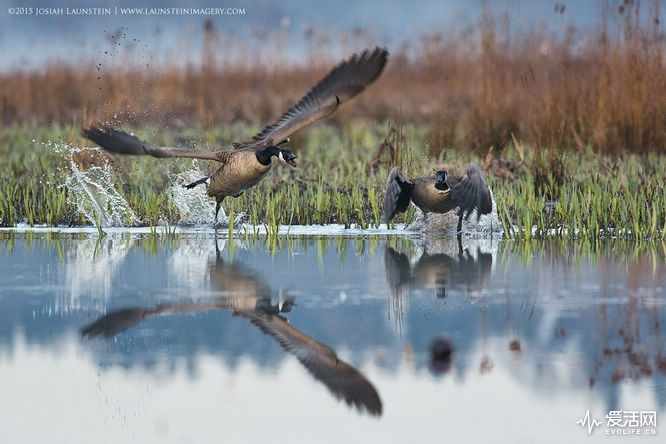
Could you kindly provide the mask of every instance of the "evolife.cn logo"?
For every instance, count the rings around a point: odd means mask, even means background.
[[[616,410],[611,410],[605,417],[607,421],[605,427],[605,434],[610,435],[656,435],[657,431],[657,411]],[[588,434],[592,433],[596,427],[601,427],[604,423],[591,416],[589,409],[586,414],[575,423],[587,429]]]

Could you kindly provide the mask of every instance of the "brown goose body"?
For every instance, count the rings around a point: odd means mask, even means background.
[[[476,209],[478,219],[483,214],[489,214],[492,210],[492,200],[489,188],[482,171],[477,165],[471,164],[463,176],[448,176],[445,170],[438,171],[435,177],[422,177],[411,179],[402,174],[397,167],[393,168],[389,174],[386,185],[386,194],[383,211],[383,217],[388,223],[397,213],[406,211],[411,201],[424,212],[445,213],[458,208],[459,220],[457,230],[461,231],[463,218],[467,218]]]
[[[449,186],[442,189],[436,187],[438,184],[436,178],[426,177],[420,177],[413,180],[414,186],[411,195],[411,199],[413,203],[424,211],[439,213],[445,213],[455,208],[454,201],[451,197],[451,186],[460,181],[460,177],[450,177],[446,179]]]
[[[331,114],[343,103],[357,95],[380,76],[388,59],[388,52],[382,48],[374,48],[355,55],[339,64],[311,89],[298,103],[287,110],[277,121],[265,127],[249,141],[233,145],[235,149],[224,151],[206,151],[157,146],[143,141],[129,134],[104,125],[98,125],[82,130],[82,135],[109,151],[122,154],[149,155],[156,157],[171,157],[194,158],[216,161],[222,163],[213,174],[187,185],[187,189],[203,183],[208,183],[208,195],[216,198],[217,204],[215,214],[216,220],[222,200],[228,196],[236,197],[262,180],[271,168],[271,160],[273,156],[295,168],[295,155],[289,150],[277,147],[283,143],[295,132],[313,122]]]
[[[234,155],[228,155],[222,166],[221,166],[210,176],[207,191],[209,196],[217,198],[220,203],[225,196],[232,196],[236,197],[242,194],[246,190],[254,186],[258,183],[267,175],[271,168],[272,164],[270,161],[266,166],[257,160],[255,152],[248,150],[241,150],[237,151],[225,151]]]

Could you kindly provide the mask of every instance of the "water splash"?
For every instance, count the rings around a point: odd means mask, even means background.
[[[185,188],[183,185],[194,182],[207,175],[196,169],[192,169],[181,173],[170,175],[171,186],[167,189],[167,196],[171,201],[179,209],[180,217],[178,224],[188,226],[212,225],[214,222],[216,201],[207,195],[207,187],[203,184],[190,189]],[[221,206],[217,219],[217,226],[228,226],[229,218]],[[246,214],[242,212],[234,216],[234,224],[241,224]]]
[[[462,230],[463,234],[467,237],[485,236],[492,235],[501,237],[503,234],[503,228],[498,216],[496,202],[491,189],[492,210],[491,213],[484,215],[477,221],[477,213],[475,209],[467,219],[463,219]],[[415,215],[415,221],[410,224],[406,229],[416,231],[441,231],[446,232],[452,236],[456,235],[458,220],[458,215],[453,211],[444,214],[430,213],[425,216],[423,212],[417,208]]]
[[[86,171],[82,171],[74,160],[74,155],[84,149],[69,147],[68,153],[71,170],[64,184],[68,191],[68,203],[73,206],[93,225],[99,225],[103,227],[119,227],[137,224],[139,220],[130,206],[115,187],[111,175],[110,166],[106,160],[102,167],[91,165]]]
[[[187,189],[182,185],[190,183],[205,176],[202,172],[195,169],[191,169],[178,174],[169,175],[171,184],[167,191],[167,196],[179,210],[180,214],[179,225],[210,225],[214,222],[215,200],[207,196],[206,185],[202,184],[191,189]],[[221,208],[218,217],[218,222],[224,224],[229,221],[223,208]]]

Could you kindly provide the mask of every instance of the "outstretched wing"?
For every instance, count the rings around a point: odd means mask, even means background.
[[[389,222],[397,213],[406,211],[411,200],[411,194],[414,187],[414,182],[402,174],[398,168],[394,167],[389,174],[386,184],[386,192],[383,210],[383,217],[384,221]]]
[[[468,217],[471,212],[476,209],[478,219],[483,214],[489,214],[492,210],[492,201],[490,191],[483,173],[479,166],[475,164],[471,164],[463,177],[456,183],[451,186],[451,197],[455,206],[458,206],[460,211]]]
[[[121,309],[109,312],[81,329],[81,335],[93,338],[99,336],[110,338],[127,330],[152,317],[181,313],[190,313],[203,312],[211,310],[247,310],[256,308],[259,299],[250,293],[249,295],[222,297],[207,302],[178,304],[165,304],[152,307],[134,307]]]
[[[96,337],[102,335],[106,338],[110,338],[131,328],[146,319],[159,314],[159,310],[148,308],[137,307],[122,309],[108,313],[90,324],[83,327],[81,330],[81,336]]]
[[[235,315],[245,318],[278,341],[285,350],[295,355],[315,378],[325,384],[332,393],[339,399],[344,399],[347,405],[354,406],[360,410],[366,409],[371,415],[382,415],[382,403],[378,393],[372,384],[356,369],[338,358],[335,352],[329,347],[319,342],[290,326],[286,320],[277,315],[270,315],[261,310],[235,311]]]
[[[194,158],[210,160],[214,160],[222,162],[226,160],[229,151],[220,151],[216,152],[157,146],[143,141],[132,135],[105,125],[97,125],[86,129],[82,129],[82,136],[98,144],[103,148],[111,152],[123,154],[138,155],[148,155],[160,158],[175,157]]]
[[[334,112],[340,104],[352,98],[358,94],[380,76],[388,59],[388,50],[378,47],[373,51],[367,50],[360,54],[356,54],[336,67],[313,88],[295,105],[290,108],[274,123],[265,127],[249,141],[235,145],[235,148],[262,148],[269,145],[276,145],[286,140],[291,134],[313,122]]]

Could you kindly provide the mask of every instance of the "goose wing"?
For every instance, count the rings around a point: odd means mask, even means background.
[[[232,296],[214,299],[208,302],[179,304],[165,304],[152,307],[130,307],[109,312],[81,329],[81,335],[92,338],[99,336],[109,338],[121,333],[152,317],[180,313],[193,313],[214,310],[253,310],[262,299],[253,295],[244,295],[242,296]]]
[[[374,51],[366,50],[360,54],[356,54],[336,67],[318,83],[295,105],[290,108],[274,123],[265,127],[249,141],[235,145],[235,148],[246,148],[257,149],[272,145],[276,145],[286,140],[292,134],[309,124],[334,112],[340,104],[352,98],[358,94],[379,77],[383,70],[387,61],[388,53],[386,49],[377,47]]]
[[[82,130],[82,136],[92,141],[108,151],[121,154],[140,155],[148,155],[160,158],[176,157],[187,158],[195,158],[225,162],[229,155],[230,151],[210,151],[157,146],[140,140],[135,136],[105,125],[98,125]]]
[[[468,217],[471,212],[476,209],[478,219],[483,214],[489,214],[492,210],[492,201],[490,191],[483,173],[479,166],[475,164],[471,164],[463,177],[456,183],[451,186],[451,196],[455,205],[459,207],[459,210]]]
[[[347,405],[354,406],[360,410],[366,409],[371,415],[382,415],[382,403],[378,393],[374,387],[358,370],[338,358],[335,352],[329,347],[317,341],[289,325],[285,319],[277,315],[270,315],[261,310],[252,310],[250,311],[238,311],[233,314],[245,318],[258,327],[265,333],[271,336],[287,351],[295,355],[314,377],[326,385],[336,398],[343,399]]]
[[[158,314],[154,309],[139,307],[133,307],[110,312],[102,316],[92,323],[85,326],[81,329],[81,335],[91,337],[91,338],[103,335],[106,339],[112,337],[136,325],[145,319]]]
[[[389,174],[386,184],[386,190],[385,199],[383,207],[383,219],[388,222],[399,212],[405,212],[409,206],[411,199],[411,194],[414,187],[414,182],[402,174],[398,168],[394,167]]]
[[[384,260],[387,284],[392,297],[396,300],[400,300],[402,297],[402,291],[403,285],[409,282],[411,278],[411,265],[409,259],[405,253],[399,253],[391,247],[385,246]]]

